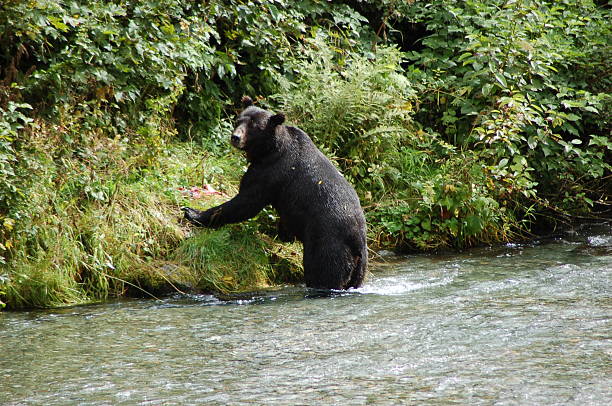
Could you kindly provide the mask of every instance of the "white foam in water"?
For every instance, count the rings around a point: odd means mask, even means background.
[[[385,278],[372,280],[364,286],[354,291],[366,294],[393,295],[400,295],[412,291],[424,288],[430,285],[419,283],[415,283],[401,278],[393,277]]]
[[[590,236],[592,237],[588,237],[588,241],[589,245],[596,247],[600,246],[604,246],[611,245],[612,243],[612,237],[608,236]]]

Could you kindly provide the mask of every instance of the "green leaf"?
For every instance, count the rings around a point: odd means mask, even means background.
[[[494,75],[496,80],[501,84],[503,88],[507,88],[508,87],[507,84],[505,77],[500,73],[495,73]]]
[[[272,4],[269,5],[269,10],[272,17],[275,22],[281,21],[279,20],[281,19],[280,16],[281,14],[277,8]]]
[[[69,29],[69,27],[58,18],[53,16],[51,16],[48,18],[50,23],[56,28],[64,32],[67,32]]]
[[[603,136],[601,136],[591,135],[592,138],[588,145],[594,145],[598,146],[607,147],[608,149],[612,149],[612,142],[609,137]]]
[[[481,218],[475,215],[471,215],[466,218],[465,223],[465,234],[468,235],[472,235],[476,234],[482,230],[483,224]]]
[[[428,218],[422,221],[420,225],[421,225],[421,228],[427,231],[431,231],[431,220]]]
[[[459,61],[461,61],[467,58],[472,56],[472,52],[466,52],[462,54],[456,59]]]
[[[571,113],[566,116],[567,120],[573,121],[577,121],[581,119],[581,117],[575,114]]]
[[[493,88],[493,84],[488,83],[483,86],[482,91],[483,96],[488,96]]]
[[[527,141],[530,149],[534,149],[536,148],[538,143],[538,139],[534,136],[530,136]]]

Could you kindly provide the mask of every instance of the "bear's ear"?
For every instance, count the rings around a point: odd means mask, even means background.
[[[253,100],[248,96],[243,96],[241,99],[241,101],[243,108],[246,108],[253,105]]]
[[[279,114],[272,115],[269,119],[268,124],[271,128],[275,128],[275,127],[284,123],[285,119],[285,115],[282,113],[277,113]]]

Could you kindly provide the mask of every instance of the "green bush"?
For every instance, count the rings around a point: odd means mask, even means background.
[[[588,208],[605,195],[605,175],[609,173],[610,142],[609,134],[612,99],[608,91],[611,83],[609,76],[601,76],[610,58],[610,11],[598,8],[592,1],[570,2],[521,0],[517,1],[467,1],[443,0],[427,5],[420,3],[398,5],[401,18],[425,25],[429,34],[421,40],[423,49],[411,52],[408,57],[413,62],[407,77],[420,86],[421,108],[415,119],[421,122],[427,122],[453,144],[477,151],[498,183],[500,197],[515,199],[517,208],[524,205],[523,200],[526,196],[542,210],[553,207],[557,210]]]
[[[375,244],[395,249],[408,249],[429,250],[447,247],[467,247],[485,243],[498,243],[512,239],[513,234],[522,229],[511,210],[496,200],[496,196],[483,165],[474,154],[457,152],[449,155],[430,155],[424,151],[412,150],[402,150],[403,163],[397,169],[397,192],[368,207],[367,217],[371,225]]]
[[[5,84],[18,83],[22,87],[0,93],[0,104],[6,99],[21,97],[47,113],[56,113],[67,104],[87,103],[108,114],[114,130],[121,133],[129,124],[133,127],[145,126],[149,116],[161,108],[174,110],[176,97],[181,96],[175,115],[186,121],[180,124],[186,135],[197,139],[215,130],[224,114],[223,110],[231,99],[237,100],[245,93],[254,94],[269,93],[284,70],[285,56],[291,53],[295,41],[307,35],[309,24],[320,24],[354,36],[359,35],[361,17],[348,6],[315,1],[296,4],[283,0],[268,2],[225,0],[196,3],[180,0],[134,1],[117,0],[111,1],[90,0],[73,2],[51,0],[47,1],[9,1],[0,6],[0,66],[6,73]]]

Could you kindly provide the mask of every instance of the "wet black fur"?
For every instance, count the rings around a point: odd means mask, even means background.
[[[366,223],[359,200],[353,188],[326,157],[316,147],[307,134],[298,128],[283,125],[285,115],[272,113],[254,106],[249,98],[242,98],[245,108],[238,118],[237,127],[245,122],[248,126],[245,148],[250,165],[241,181],[239,192],[234,198],[219,206],[203,211],[184,207],[185,218],[197,226],[216,227],[249,219],[261,211],[265,206],[270,205],[276,209],[280,217],[279,228],[279,238],[284,241],[299,240],[304,244],[304,270],[306,285],[313,288],[338,289],[356,288],[362,284],[367,268]]]

